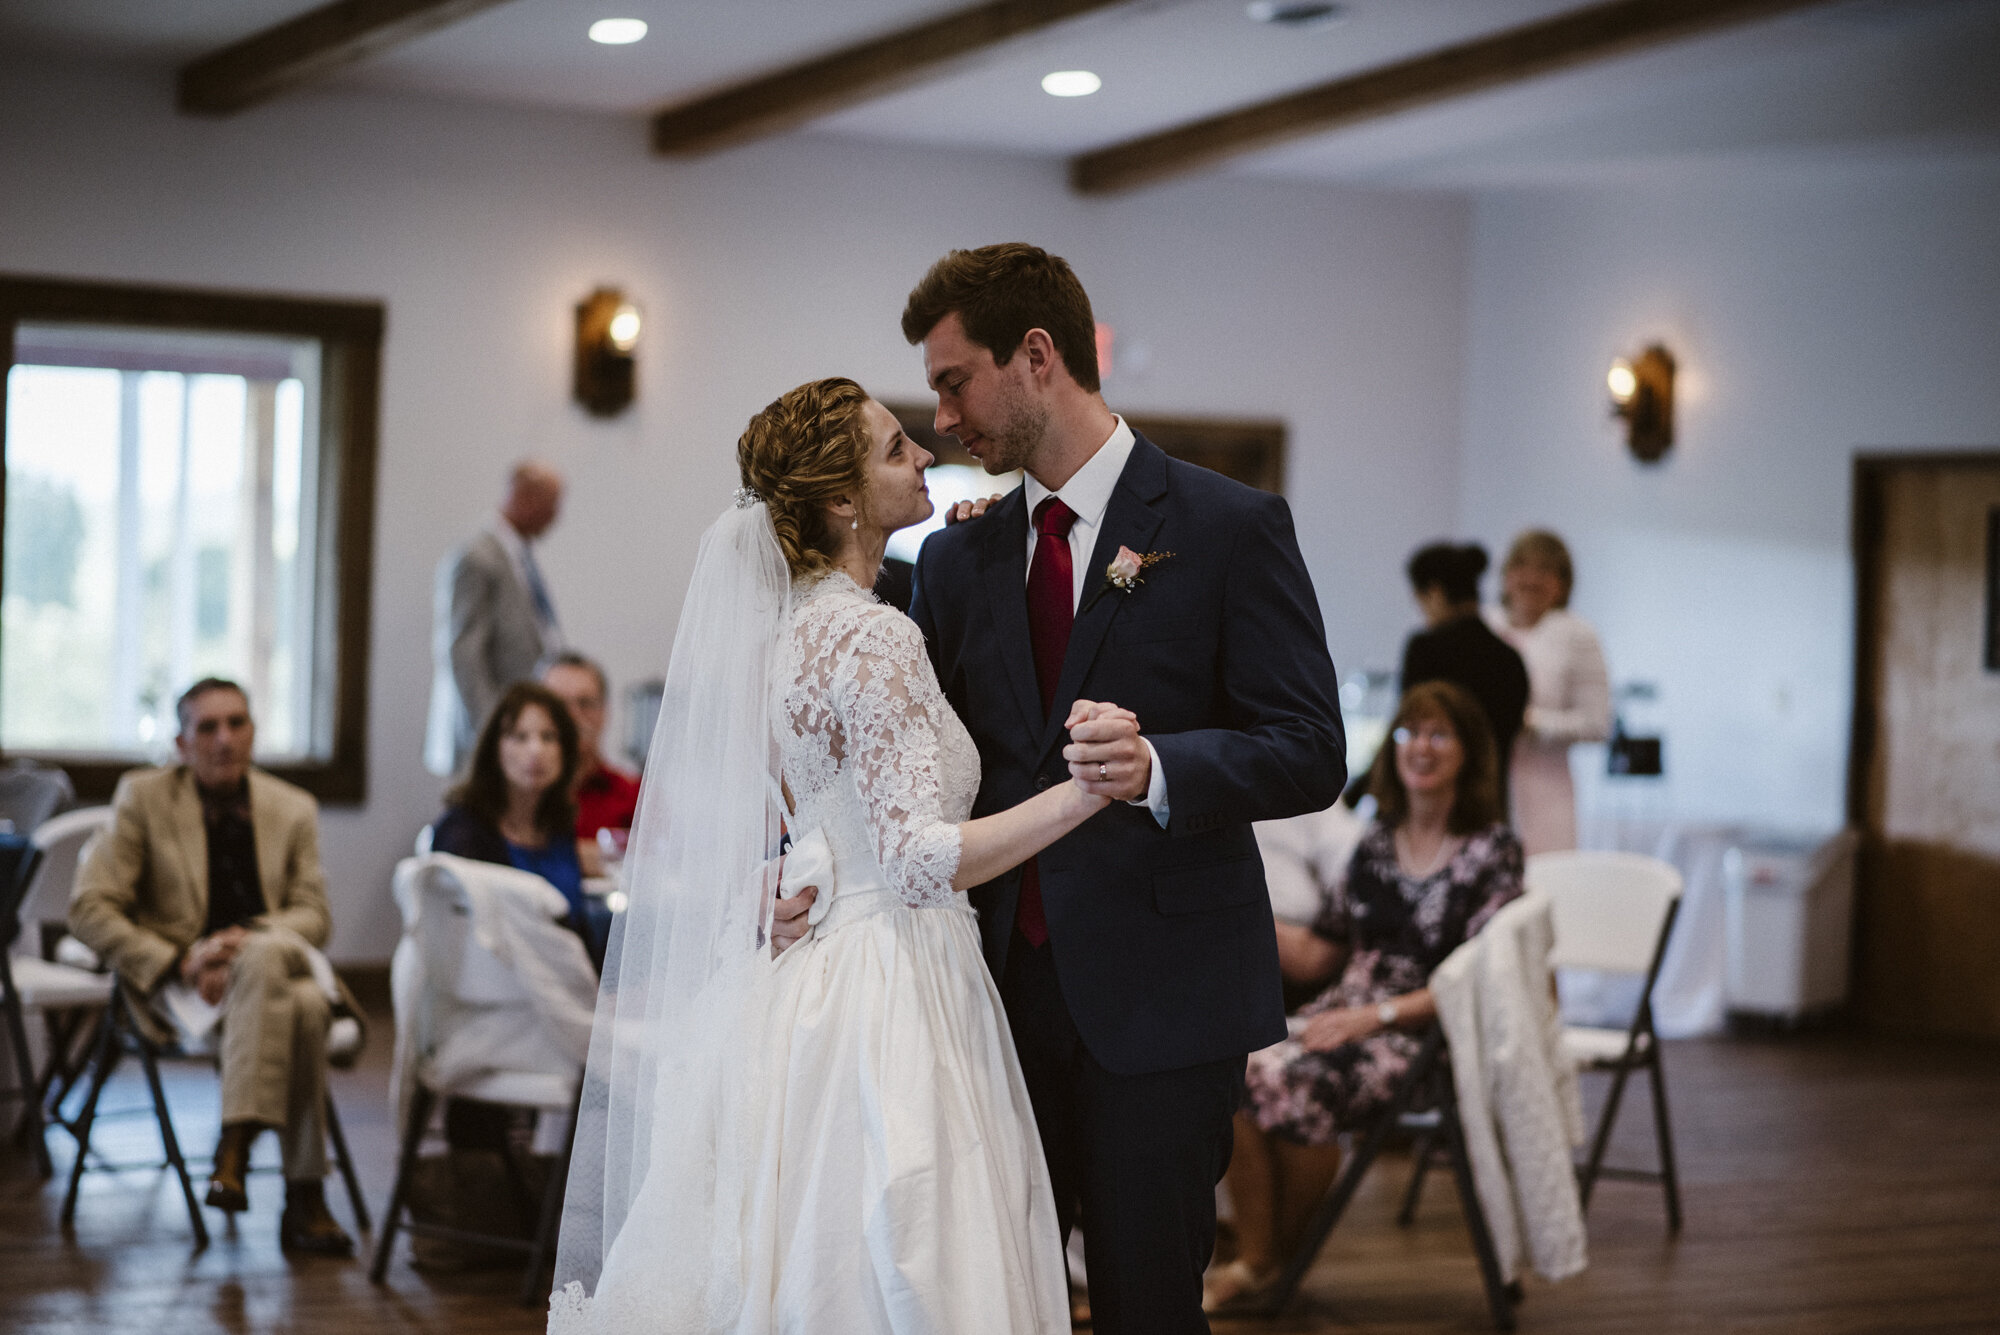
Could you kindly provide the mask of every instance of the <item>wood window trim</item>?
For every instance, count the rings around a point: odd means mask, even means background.
[[[358,805],[365,801],[368,694],[381,353],[386,311],[381,303],[0,274],[0,367],[14,365],[14,330],[23,321],[56,320],[301,336],[319,339],[331,374],[322,403],[323,425],[338,442],[335,560],[333,716],[330,753],[325,760],[275,764],[266,768],[331,805]],[[108,800],[120,776],[147,763],[114,755],[24,749],[0,751],[0,759],[23,758],[61,766],[70,776],[80,799]],[[0,525],[4,525],[6,472],[0,467]],[[0,460],[5,458],[5,413],[0,411]]]
[[[1133,431],[1161,448],[1169,456],[1202,466],[1273,494],[1284,495],[1287,435],[1284,423],[1274,420],[1123,414]],[[978,462],[952,437],[938,434],[932,427],[933,409],[915,401],[895,400],[884,403],[914,442],[935,456],[937,463],[979,467]]]

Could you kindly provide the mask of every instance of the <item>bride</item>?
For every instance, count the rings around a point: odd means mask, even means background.
[[[753,418],[737,446],[744,491],[704,536],[676,639],[627,864],[630,902],[611,940],[586,1072],[549,1321],[551,1335],[579,1332],[1066,1332],[1071,1325],[1057,1220],[1027,1093],[964,893],[1047,847],[1107,804],[1067,781],[1007,811],[968,820],[980,775],[973,739],[944,700],[916,625],[870,595],[888,534],[930,516],[924,453],[853,380],[827,379],[797,387]],[[811,935],[773,960],[767,941],[772,897],[810,878],[818,885]],[[781,886],[771,858],[785,832],[793,839]],[[1113,709],[1079,702],[1070,724]]]

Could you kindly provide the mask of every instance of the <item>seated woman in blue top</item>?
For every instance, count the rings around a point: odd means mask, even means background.
[[[572,718],[558,697],[536,682],[521,681],[508,688],[483,726],[465,779],[447,794],[445,811],[433,825],[432,851],[516,867],[544,877],[569,903],[568,925],[583,938],[593,961],[601,968],[602,942],[582,888],[583,873],[574,836],[575,812],[572,790],[579,759],[578,737]]]
[[[535,682],[521,681],[504,692],[482,728],[465,779],[446,794],[446,808],[433,825],[432,851],[514,867],[545,877],[569,902],[566,924],[582,938],[594,964],[601,970],[603,936],[593,933],[574,834],[575,812],[572,789],[579,762],[579,744],[574,722],[559,698]],[[460,1097],[447,1098],[444,1111],[446,1139],[454,1151],[504,1151],[514,1130],[526,1135],[534,1114]]]

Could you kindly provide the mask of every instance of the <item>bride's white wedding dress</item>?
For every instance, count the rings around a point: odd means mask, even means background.
[[[1067,1284],[1053,1203],[1031,1109],[998,996],[982,959],[975,913],[951,884],[980,775],[975,744],[942,695],[916,625],[839,573],[796,585],[780,652],[778,730],[794,838],[820,830],[834,855],[835,891],[812,935],[771,962],[767,950],[731,968],[755,970],[736,1013],[699,1017],[716,1039],[686,1079],[712,1087],[701,1117],[656,1128],[641,1185],[589,1298],[575,1285],[553,1301],[550,1332],[719,1332],[860,1335],[869,1332],[1012,1335],[1069,1329]]]

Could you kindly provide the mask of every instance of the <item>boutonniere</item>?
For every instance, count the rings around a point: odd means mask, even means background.
[[[1144,582],[1143,573],[1159,563],[1173,556],[1173,552],[1152,552],[1143,554],[1132,551],[1129,547],[1121,546],[1113,560],[1105,568],[1104,579],[1078,614],[1087,610],[1101,597],[1114,589],[1127,594]]]

